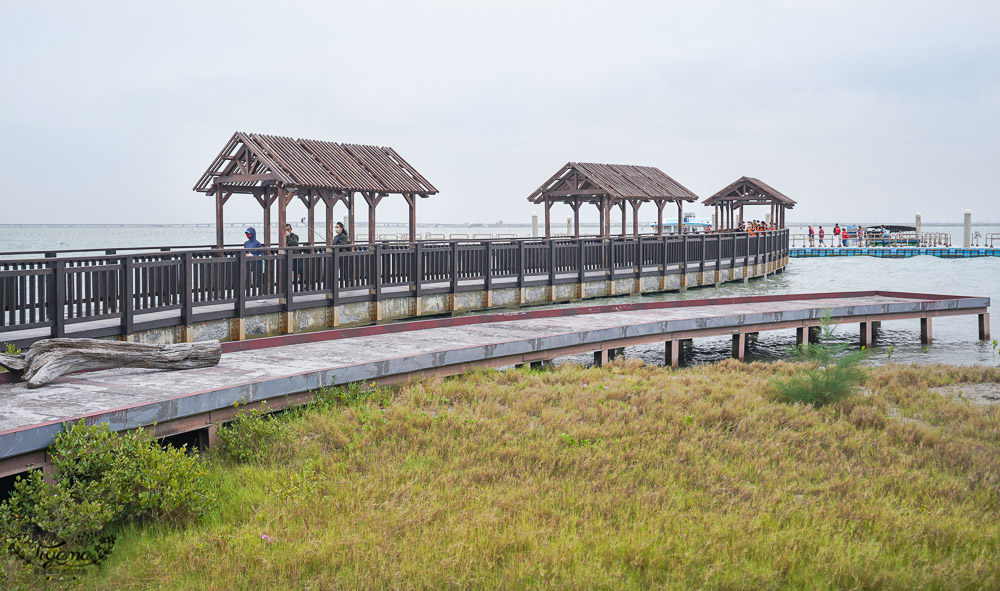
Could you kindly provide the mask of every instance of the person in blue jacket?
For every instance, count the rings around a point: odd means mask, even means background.
[[[263,253],[261,249],[263,245],[256,239],[256,231],[254,227],[248,227],[245,232],[247,240],[244,244],[244,248],[249,250],[252,256],[262,256]]]

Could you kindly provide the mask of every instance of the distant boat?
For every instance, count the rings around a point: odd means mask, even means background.
[[[692,214],[684,214],[684,223],[685,233],[702,232],[708,231],[711,227],[711,220],[704,218],[697,218]],[[663,233],[677,233],[678,229],[678,223],[677,218],[663,220]],[[655,230],[657,226],[656,222],[649,225]]]

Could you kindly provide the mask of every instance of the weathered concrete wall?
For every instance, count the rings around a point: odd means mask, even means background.
[[[576,283],[558,285],[553,289],[548,286],[534,286],[521,289],[509,287],[494,289],[490,295],[481,290],[451,294],[422,295],[419,299],[408,297],[387,299],[377,303],[367,302],[342,304],[332,308],[320,306],[295,311],[289,314],[279,313],[248,315],[240,325],[239,320],[217,320],[197,323],[191,327],[174,327],[144,331],[130,336],[129,340],[146,343],[173,343],[188,340],[201,341],[217,339],[223,341],[235,339],[274,336],[286,331],[305,332],[324,330],[330,327],[348,327],[416,317],[528,306],[629,294],[662,292],[758,277],[783,269],[789,261],[787,257],[769,263],[721,270],[692,271],[685,275],[649,276],[638,281],[634,278],[584,282],[582,286]]]

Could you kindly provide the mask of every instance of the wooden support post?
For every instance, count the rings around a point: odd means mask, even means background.
[[[578,197],[576,201],[574,209],[574,237],[579,238],[581,234],[580,229],[580,208],[582,205]]]
[[[355,209],[356,201],[354,192],[349,191],[347,194],[346,201],[348,208],[348,229],[349,239],[353,242],[357,241],[355,218]]]
[[[307,227],[308,225],[307,233],[308,235],[305,241],[305,245],[310,246],[314,246],[315,226],[315,207],[319,198],[311,194],[307,195],[308,204],[307,207]]]
[[[988,313],[983,313],[978,315],[978,319],[979,337],[980,340],[990,340],[990,319]]]
[[[332,246],[334,238],[334,232],[333,211],[335,202],[332,196],[324,197],[325,211],[325,224],[326,230],[325,235],[325,244],[328,246]]]
[[[642,202],[638,200],[633,200],[631,201],[633,216],[633,235],[638,237],[639,233],[639,208]]]
[[[732,334],[732,357],[741,361],[745,361],[746,349],[746,334],[741,332]]]
[[[870,322],[860,322],[860,336],[861,346],[867,349],[871,348],[873,342],[872,335],[872,328]]]
[[[621,212],[621,234],[623,237],[627,235],[627,211],[626,213],[627,205],[627,201],[622,200],[619,205]]]
[[[677,233],[683,235],[684,233],[683,205],[683,200],[677,200],[678,218]]]
[[[278,207],[278,246],[283,248],[287,245],[286,240],[285,227],[287,222],[286,219],[287,214],[286,209],[290,198],[288,195],[288,191],[283,188],[279,187],[277,203]]]
[[[606,349],[602,349],[594,352],[594,366],[601,367],[607,364],[610,360],[609,355],[609,351]]]
[[[409,242],[413,243],[416,242],[417,237],[416,230],[416,204],[418,196],[414,194],[409,194],[407,200],[409,207]]]
[[[545,233],[544,235],[546,239],[551,239],[551,218],[550,220],[551,213],[552,201],[546,197],[544,204],[544,217]]]
[[[921,344],[929,344],[933,341],[932,328],[932,317],[925,317],[920,319],[921,333]]]
[[[224,203],[221,185],[217,187],[216,194],[216,248],[220,249],[224,247],[223,209]]]
[[[666,204],[666,201],[656,201],[657,211],[657,230],[656,234],[659,238],[663,236],[663,210]]]
[[[672,368],[678,368],[680,361],[680,353],[681,345],[680,341],[672,340],[668,340],[665,344],[665,365],[668,365]]]

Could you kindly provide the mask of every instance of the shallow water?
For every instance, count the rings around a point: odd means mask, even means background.
[[[792,258],[785,272],[762,279],[751,280],[746,286],[739,282],[689,290],[683,294],[672,293],[616,298],[614,302],[694,299],[843,291],[882,290],[990,297],[994,303],[1000,303],[1000,258],[949,259],[925,256],[905,259],[883,259],[870,257]],[[876,338],[870,363],[884,363],[888,357],[888,347],[892,345],[892,362],[901,362],[999,365],[1000,357],[989,343],[978,341],[978,321],[976,315],[936,318],[933,322],[933,343],[921,345],[919,319],[884,321]],[[749,345],[748,360],[775,360],[787,357],[795,342],[794,329],[760,332],[759,339]],[[731,355],[731,339],[725,336],[697,339],[692,349],[684,350],[683,363],[704,363],[725,359]],[[638,357],[650,363],[663,363],[665,349],[661,343],[627,348],[625,356]],[[845,324],[836,328],[834,342],[860,344],[859,324]],[[1000,312],[991,313],[991,333],[994,338],[1000,336]],[[592,361],[591,356],[573,356],[572,361],[583,362]]]

